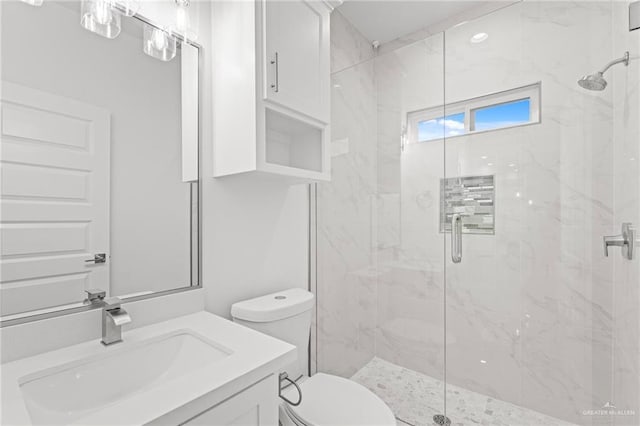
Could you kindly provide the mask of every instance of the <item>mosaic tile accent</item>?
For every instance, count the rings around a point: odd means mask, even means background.
[[[398,419],[398,425],[429,426],[434,424],[432,418],[434,414],[441,414],[444,408],[443,394],[444,382],[431,377],[396,365],[376,357],[374,358],[355,374],[352,379],[371,390],[387,403]],[[447,414],[453,425],[521,426],[574,426],[576,425],[513,404],[455,386],[447,385]]]

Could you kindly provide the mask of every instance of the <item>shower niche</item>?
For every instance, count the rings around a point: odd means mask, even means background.
[[[454,214],[462,216],[462,232],[469,234],[486,234],[493,235],[495,231],[495,186],[493,174],[484,176],[475,176],[444,178],[440,180],[440,232],[451,232],[451,221]]]

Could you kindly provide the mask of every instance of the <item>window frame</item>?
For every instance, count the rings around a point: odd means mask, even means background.
[[[535,124],[539,124],[541,120],[541,81],[532,84],[456,102],[449,104],[408,112],[406,120],[407,134],[407,144],[423,143],[464,136]],[[529,121],[512,125],[480,130],[475,130],[475,115],[476,111],[490,107],[524,100],[529,99]],[[456,135],[424,140],[418,140],[418,131],[419,123],[426,121],[443,118],[460,113],[464,113],[464,133]]]

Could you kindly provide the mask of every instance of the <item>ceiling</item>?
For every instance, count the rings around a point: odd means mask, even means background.
[[[353,25],[370,41],[377,41],[384,43],[418,30],[432,26],[455,16],[464,14],[473,9],[483,9],[493,3],[506,3],[493,1],[438,0],[415,0],[411,1],[403,0],[346,0],[338,9],[343,16]]]

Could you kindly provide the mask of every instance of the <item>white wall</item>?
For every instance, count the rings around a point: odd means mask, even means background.
[[[202,268],[207,310],[226,317],[230,317],[230,305],[235,302],[292,287],[308,288],[308,185],[290,186],[283,182],[256,175],[236,176],[213,178],[212,124],[212,77],[214,73],[208,48],[210,35],[207,25],[201,24],[200,42],[204,44],[204,73],[202,81],[202,105],[203,135],[201,153],[202,183]],[[203,2],[199,4],[201,19],[210,15],[209,5]]]

